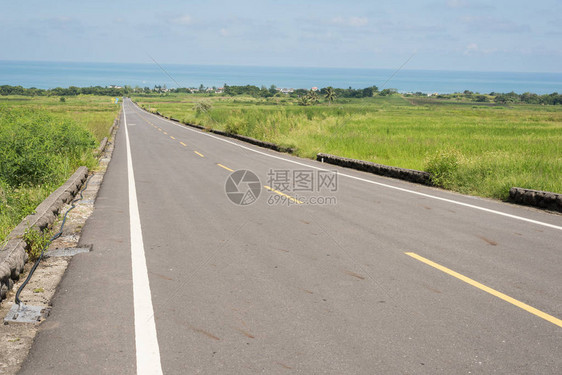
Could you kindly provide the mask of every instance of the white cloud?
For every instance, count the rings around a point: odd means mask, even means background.
[[[488,16],[466,16],[461,18],[461,22],[467,26],[470,31],[490,33],[527,33],[531,31],[530,25],[516,23],[509,19],[503,18],[499,18]]]
[[[340,16],[332,18],[331,23],[337,25],[343,26],[360,27],[364,26],[368,24],[368,19],[365,17],[343,17]]]
[[[477,44],[475,43],[469,43],[466,47],[464,52],[462,53],[465,55],[469,55],[473,53],[473,52],[477,52],[479,49]]]
[[[448,0],[446,3],[447,8],[456,9],[489,9],[494,8],[493,6],[476,1],[458,0]]]
[[[495,53],[499,51],[498,48],[483,48],[479,47],[479,45],[475,43],[469,43],[465,48],[463,54],[468,56],[473,54],[476,53],[483,55],[485,55]]]
[[[177,24],[184,25],[189,25],[193,24],[193,20],[191,16],[187,15],[184,15],[173,19],[173,22]]]

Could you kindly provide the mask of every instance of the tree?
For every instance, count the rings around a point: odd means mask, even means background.
[[[398,92],[397,91],[396,89],[384,89],[378,94],[381,96],[390,96]]]
[[[277,89],[276,85],[272,84],[269,89],[270,94],[273,95],[277,94]]]
[[[336,94],[333,88],[334,87],[328,86],[330,87],[327,87],[325,91],[326,91],[325,97],[328,101],[330,106],[332,103],[336,98]]]
[[[308,95],[304,95],[299,98],[298,104],[302,106],[309,106],[311,104],[310,99]]]
[[[318,95],[315,90],[310,90],[308,94],[307,95],[311,104],[317,104],[319,100],[318,99]]]
[[[363,89],[362,92],[362,97],[372,97],[374,93],[376,90],[376,86],[372,87],[368,87]]]

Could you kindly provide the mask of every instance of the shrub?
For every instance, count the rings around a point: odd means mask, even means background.
[[[33,262],[37,260],[41,254],[42,250],[48,245],[51,237],[51,232],[47,231],[41,232],[33,228],[28,228],[24,234],[23,238],[27,245],[27,251],[30,261]]]
[[[27,109],[9,109],[5,107],[0,107],[0,180],[13,187],[58,183],[69,167],[73,168],[78,166],[85,156],[88,150],[94,147],[95,141],[90,133],[69,120],[59,119],[42,111],[34,111]]]
[[[452,187],[455,175],[460,166],[465,160],[464,156],[458,151],[454,149],[446,149],[438,152],[426,160],[426,165],[425,170],[433,175],[432,181],[436,186],[440,186],[446,188],[450,188]]]
[[[204,100],[196,103],[193,107],[194,111],[195,110],[198,115],[202,113],[206,113],[211,110],[212,106],[212,104],[208,101]]]

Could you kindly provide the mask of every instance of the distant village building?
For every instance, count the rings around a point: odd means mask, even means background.
[[[117,85],[110,85],[109,88],[116,89],[122,89],[122,87]]]
[[[284,94],[289,94],[294,92],[294,89],[292,88],[277,88],[276,90]]]
[[[313,87],[312,86],[311,91],[315,91],[314,92],[319,90],[318,87]]]

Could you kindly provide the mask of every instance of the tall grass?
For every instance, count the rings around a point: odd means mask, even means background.
[[[378,97],[356,100],[338,100],[332,106],[324,105],[301,107],[289,99],[281,103],[274,99],[232,98],[213,98],[212,107],[207,113],[199,113],[190,109],[198,99],[191,96],[178,96],[171,98],[139,98],[140,103],[181,120],[221,129],[296,148],[298,155],[313,158],[318,151],[395,166],[429,171],[436,176],[436,182],[443,187],[464,193],[503,199],[507,198],[510,187],[515,186],[562,193],[562,108],[553,106],[519,105],[511,107],[481,106],[465,103],[433,102],[416,105],[398,96],[388,98]]]
[[[25,216],[33,212],[36,206],[67,179],[79,165],[85,165],[91,168],[95,166],[96,162],[92,152],[100,139],[106,136],[118,109],[115,105],[111,105],[108,98],[90,97],[71,98],[63,102],[56,98],[41,98],[35,99],[16,97],[0,97],[0,241],[2,241],[12,228]]]

